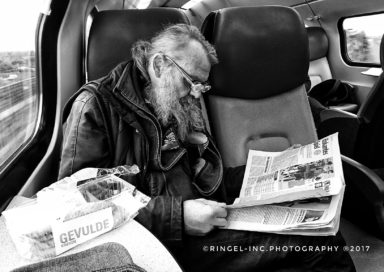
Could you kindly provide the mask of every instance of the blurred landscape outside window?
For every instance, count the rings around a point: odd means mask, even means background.
[[[353,62],[375,64],[380,64],[380,44],[382,36],[384,32],[384,14],[374,14],[376,15],[371,15],[348,18],[343,21],[343,28],[345,35],[346,52],[349,60]]]
[[[39,115],[39,96],[36,84],[35,36],[36,28],[40,12],[35,0],[0,0],[0,106],[0,171],[4,167],[5,163],[16,155],[31,139],[38,125]]]

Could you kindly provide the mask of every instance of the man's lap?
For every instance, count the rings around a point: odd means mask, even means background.
[[[192,236],[184,235],[182,248],[171,250],[186,271],[300,271],[355,271],[353,263],[348,253],[342,251],[345,242],[340,233],[335,236],[320,237],[310,236],[284,235],[254,232],[221,229],[217,229],[205,236]],[[226,168],[224,172],[224,180],[225,190],[229,199],[238,196],[244,174],[245,166],[230,168]]]

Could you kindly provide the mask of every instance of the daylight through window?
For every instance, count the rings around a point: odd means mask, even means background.
[[[36,81],[35,37],[36,28],[39,15],[38,5],[32,0],[0,0],[0,35],[1,39],[0,46],[0,170],[4,167],[5,163],[16,155],[29,142],[35,131],[38,124],[39,114],[39,98]]]

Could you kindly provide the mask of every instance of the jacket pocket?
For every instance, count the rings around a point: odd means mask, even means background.
[[[207,197],[205,196],[210,196],[216,192],[222,181],[223,172],[223,168],[220,156],[215,149],[212,148],[211,143],[201,157],[205,160],[205,164],[196,176],[193,184],[202,196]]]

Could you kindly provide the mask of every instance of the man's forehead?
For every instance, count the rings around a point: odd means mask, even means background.
[[[191,41],[187,47],[181,52],[179,58],[182,59],[183,64],[183,68],[185,68],[187,72],[194,76],[198,77],[205,80],[208,75],[210,71],[211,66],[206,52],[203,47],[199,42],[195,41]]]

